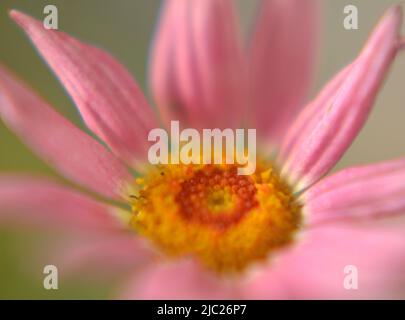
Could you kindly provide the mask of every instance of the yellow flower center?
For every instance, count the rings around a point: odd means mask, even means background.
[[[142,188],[139,195],[132,205],[134,214],[130,224],[138,233],[150,239],[155,246],[168,255],[174,257],[191,256],[196,258],[207,267],[219,273],[244,271],[252,263],[265,260],[271,252],[292,242],[301,221],[300,206],[295,200],[289,188],[280,178],[278,174],[271,166],[267,165],[265,170],[258,167],[255,174],[248,176],[238,175],[236,165],[171,165],[160,166],[136,182]]]

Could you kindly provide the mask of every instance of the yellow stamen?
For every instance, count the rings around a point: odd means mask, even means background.
[[[280,178],[273,168],[268,166],[266,170],[258,168],[255,174],[248,176],[237,175],[237,167],[233,165],[180,165],[163,165],[136,182],[141,189],[139,197],[133,201],[133,217],[130,224],[141,234],[148,238],[163,252],[172,257],[193,256],[210,269],[220,273],[240,272],[253,263],[266,259],[271,252],[291,243],[301,221],[300,205],[296,202],[289,188]]]

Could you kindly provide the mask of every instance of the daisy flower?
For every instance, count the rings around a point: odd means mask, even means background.
[[[4,67],[0,67],[0,116],[4,123],[48,163],[82,189],[78,190],[44,179],[9,174],[0,176],[0,220],[4,223],[22,221],[49,226],[53,223],[98,234],[98,240],[91,243],[76,242],[66,254],[67,260],[98,259],[100,266],[114,272],[130,265],[135,266],[125,282],[120,297],[131,298],[384,298],[398,296],[405,266],[405,237],[403,233],[364,226],[364,222],[405,212],[405,158],[351,168],[326,176],[348,148],[363,126],[391,65],[404,43],[399,32],[402,18],[401,7],[391,7],[378,24],[358,56],[326,84],[319,94],[305,106],[306,95],[310,84],[318,25],[316,1],[282,0],[263,1],[249,43],[245,46],[241,40],[233,2],[228,0],[167,0],[163,8],[151,56],[150,83],[158,115],[154,112],[128,71],[106,52],[58,31],[45,29],[42,23],[18,11],[10,11],[10,17],[23,29],[70,95],[92,135],[83,132],[57,112]],[[236,166],[185,164],[152,165],[147,162],[149,132],[154,128],[167,127],[172,120],[178,120],[186,128],[256,128],[258,135],[258,161],[256,171],[248,176],[237,175]],[[359,277],[358,290],[346,290],[344,283],[346,267],[355,267]]]

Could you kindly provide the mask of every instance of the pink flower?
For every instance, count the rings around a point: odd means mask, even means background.
[[[302,109],[310,83],[316,36],[316,1],[264,1],[247,51],[242,47],[232,1],[223,0],[168,0],[164,9],[154,46],[151,69],[151,86],[163,123],[178,120],[187,127],[204,128],[235,128],[243,126],[258,129],[261,155],[277,150],[277,157],[270,161],[265,160],[253,176],[235,177],[231,168],[196,167],[192,165],[169,165],[156,171],[146,162],[149,130],[160,126],[149,104],[128,72],[106,52],[77,40],[61,32],[44,29],[41,22],[14,10],[9,14],[24,30],[70,94],[88,127],[109,149],[65,119],[3,67],[0,68],[0,117],[29,146],[68,179],[98,196],[94,197],[48,180],[8,174],[0,177],[0,222],[26,222],[49,226],[53,223],[97,235],[92,243],[73,242],[63,256],[68,263],[93,260],[110,272],[131,268],[132,272],[123,289],[122,297],[139,298],[385,298],[398,296],[405,266],[405,237],[402,230],[392,231],[365,226],[362,222],[405,212],[405,158],[372,165],[349,168],[323,178],[338,161],[362,128],[390,66],[404,43],[399,34],[402,17],[400,6],[392,7],[381,20],[357,58],[328,83],[317,97]],[[346,266],[357,267],[360,285],[357,290],[346,290],[344,284]],[[134,168],[142,179],[135,179],[128,167]],[[135,229],[138,234],[127,232]]]

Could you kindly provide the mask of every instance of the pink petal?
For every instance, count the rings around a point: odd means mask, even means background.
[[[401,38],[399,45],[399,50],[404,50],[405,48],[405,38]]]
[[[85,274],[87,279],[95,277],[116,276],[126,273],[132,273],[148,261],[153,255],[151,250],[144,245],[143,241],[134,234],[118,233],[112,233],[108,234],[99,234],[90,237],[86,235],[82,237],[77,237],[74,239],[70,239],[58,247],[56,251],[47,254],[48,261],[54,261],[62,271],[65,276],[80,272],[81,275]]]
[[[260,274],[245,287],[245,293],[252,298],[265,299],[274,295],[272,282],[275,277],[284,284],[283,288],[284,298],[293,299],[376,299],[403,298],[404,269],[405,265],[405,238],[402,232],[384,232],[373,229],[357,229],[339,226],[341,227],[326,227],[313,229],[296,245],[277,258],[271,266]],[[347,290],[344,286],[344,280],[348,274],[344,272],[346,266],[355,266],[358,271],[358,290]]]
[[[253,121],[260,135],[270,137],[273,143],[281,137],[305,102],[310,87],[313,74],[313,66],[316,55],[317,30],[319,29],[318,20],[318,2],[314,0],[268,0],[262,2],[257,23],[252,37],[250,51],[251,67],[251,91],[253,102],[254,112],[250,113],[254,116]]]
[[[279,162],[281,162],[288,157],[289,153],[299,146],[305,138],[322,118],[322,112],[319,111],[328,106],[327,102],[336,95],[336,93],[350,72],[352,65],[348,65],[327,83],[316,98],[304,108],[295,121],[293,126],[290,127],[286,135],[283,139],[282,148],[279,155]]]
[[[169,264],[161,263],[154,266],[150,266],[143,271],[135,275],[125,286],[121,294],[121,298],[130,299],[210,299],[227,299],[236,298],[237,294],[231,288],[230,283],[226,283],[217,278],[212,275],[207,273],[194,263],[190,261],[184,261],[177,263]]]
[[[98,142],[80,130],[56,112],[45,102],[22,83],[0,66],[0,115],[3,121],[35,151],[68,178],[103,195],[116,198],[125,196],[126,183],[133,178],[122,163],[118,160]]]
[[[157,127],[152,111],[136,83],[123,66],[105,52],[97,48],[84,44],[62,32],[44,29],[42,23],[20,12],[12,10],[10,15],[24,30],[47,62],[59,78],[75,102],[89,128],[110,146],[114,152],[131,164],[143,160],[147,153],[148,143],[147,137],[150,130]]]
[[[0,65],[0,115],[2,120],[22,139],[36,152],[68,178],[105,196],[117,198],[123,196],[126,191],[126,185],[132,178],[124,166],[98,142],[80,130],[56,112],[39,97],[2,67]]]
[[[297,189],[300,190],[309,186],[330,170],[340,158],[352,142],[362,127],[370,111],[378,91],[398,50],[399,32],[402,19],[401,7],[397,6],[391,8],[377,27],[360,55],[352,67],[349,74],[344,81],[336,94],[327,102],[327,106],[320,106],[319,110],[322,114],[317,123],[292,151],[283,169],[283,174],[289,175],[291,182],[295,183],[299,179]]]
[[[346,169],[322,180],[309,189],[303,196],[310,221],[310,224],[332,221],[336,219],[365,219],[375,217],[384,217],[388,215],[405,213],[405,158],[398,160],[371,165]]]
[[[150,72],[152,89],[157,103],[166,122],[173,120],[180,120],[184,125],[199,128],[226,127],[233,127],[241,122],[241,113],[246,95],[244,91],[244,66],[238,30],[232,0],[168,0],[165,5],[156,37],[152,54],[152,63]]]
[[[69,227],[77,231],[83,229],[89,232],[92,230],[99,232],[102,230],[111,232],[116,231],[121,229],[121,225],[117,219],[113,216],[115,209],[94,200],[67,187],[62,186],[54,182],[44,179],[14,175],[0,175],[0,223],[3,224],[11,223],[23,225],[36,225],[40,227],[47,228],[57,227],[64,229]]]

